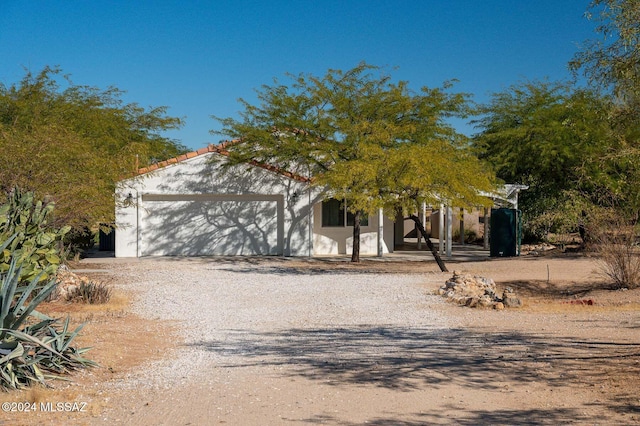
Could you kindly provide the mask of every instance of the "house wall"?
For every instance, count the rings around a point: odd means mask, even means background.
[[[220,163],[227,158],[215,153],[208,153],[119,182],[116,192],[116,257],[177,254],[191,255],[214,254],[267,254],[291,256],[307,256],[313,254],[312,211],[310,207],[321,199],[317,191],[311,192],[307,184],[258,167],[244,165],[223,170]]]
[[[314,254],[319,255],[328,255],[347,254],[351,253],[353,245],[353,227],[349,226],[339,227],[322,227],[322,204],[319,203],[313,206],[313,216],[315,219],[313,225],[313,231],[314,237],[313,242]],[[374,255],[378,254],[378,230],[379,220],[378,215],[369,215],[368,226],[361,226],[360,245],[360,253],[364,255]],[[383,216],[383,253],[388,253],[393,251],[394,226],[393,221]]]

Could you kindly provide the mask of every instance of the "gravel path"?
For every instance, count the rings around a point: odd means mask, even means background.
[[[339,338],[353,338],[352,352],[343,348],[339,356],[344,359],[364,356],[381,356],[381,352],[395,351],[388,344],[362,345],[356,343],[363,335],[388,330],[443,330],[451,326],[445,315],[432,307],[444,305],[442,298],[428,294],[425,285],[429,280],[440,282],[442,278],[437,274],[415,275],[390,275],[347,273],[292,273],[277,262],[264,261],[254,265],[242,262],[217,264],[203,260],[175,261],[146,259],[124,267],[117,273],[132,279],[127,288],[137,293],[134,310],[142,316],[153,319],[169,320],[179,328],[179,334],[184,340],[175,359],[168,360],[153,369],[155,376],[150,380],[146,371],[142,377],[132,376],[119,387],[136,388],[140,386],[167,388],[194,376],[201,380],[199,372],[204,365],[229,366],[246,365],[249,354],[252,364],[275,364],[291,357],[291,348],[304,348],[305,355],[319,362],[322,357],[335,358],[336,354],[322,347],[321,342]],[[372,353],[362,354],[363,348]]]
[[[637,424],[637,395],[619,387],[624,374],[635,375],[638,370],[637,311],[622,311],[596,319],[597,312],[581,311],[540,315],[535,312],[475,310],[451,306],[431,292],[450,275],[438,273],[374,273],[336,268],[294,268],[281,259],[149,259],[121,263],[115,273],[122,288],[135,293],[135,311],[145,317],[169,322],[175,331],[167,331],[167,339],[175,339],[176,330],[182,341],[161,361],[131,374],[121,382],[105,384],[113,390],[112,408],[92,422],[96,424],[219,424],[246,425],[323,424],[354,425],[367,423],[412,425],[431,424]],[[561,266],[573,275],[585,269],[582,261]],[[500,266],[499,262],[482,268]],[[629,327],[619,327],[625,320]]]

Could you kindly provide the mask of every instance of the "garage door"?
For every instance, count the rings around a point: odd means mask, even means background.
[[[282,254],[284,199],[282,195],[230,195],[208,194],[187,195],[145,194],[142,198],[141,232],[142,256],[192,256],[215,255],[277,255]]]

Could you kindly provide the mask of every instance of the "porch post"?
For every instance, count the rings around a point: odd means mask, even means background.
[[[446,255],[449,259],[452,254],[452,207],[447,206],[446,217],[447,215],[446,234]]]
[[[383,210],[381,207],[378,211],[378,224],[377,247],[377,254],[378,258],[383,256],[384,233],[383,223],[384,217]]]
[[[459,211],[459,232],[460,230],[459,242],[463,245],[465,241],[464,228],[464,209],[462,206]]]
[[[485,250],[489,249],[489,222],[488,209],[486,206],[484,209],[484,218],[483,243],[483,247]]]
[[[439,253],[441,256],[444,255],[444,232],[445,226],[444,217],[444,205],[440,203],[439,214],[439,225],[438,229],[439,237]]]

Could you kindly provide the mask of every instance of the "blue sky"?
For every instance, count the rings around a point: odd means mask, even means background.
[[[104,88],[114,86],[127,92],[123,100],[137,103],[144,107],[169,106],[169,115],[186,118],[186,126],[167,135],[194,149],[218,142],[222,137],[208,133],[220,125],[209,116],[236,117],[241,107],[237,99],[255,100],[255,89],[289,73],[309,73],[321,76],[329,69],[350,69],[362,61],[387,68],[394,78],[409,81],[413,88],[440,86],[445,80],[458,79],[453,90],[472,93],[476,102],[488,101],[490,95],[520,81],[541,79],[562,80],[571,78],[567,65],[580,43],[594,36],[594,24],[583,17],[590,0],[433,0],[251,1],[247,0],[105,1],[0,0],[0,82],[7,86],[20,81],[26,69],[36,73],[47,65],[60,67],[77,84]],[[469,134],[474,130],[463,123],[456,123],[460,131]]]

